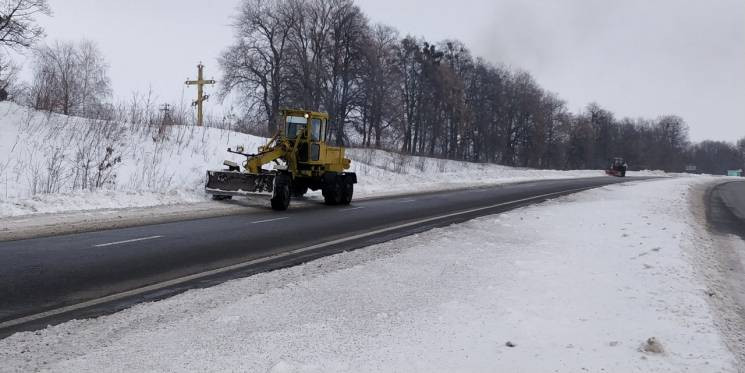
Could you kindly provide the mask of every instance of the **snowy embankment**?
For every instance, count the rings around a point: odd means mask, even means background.
[[[242,157],[227,153],[224,149],[240,144],[251,150],[264,143],[266,139],[221,129],[177,126],[168,128],[161,138],[157,128],[91,120],[37,112],[9,103],[0,103],[0,218],[39,213],[50,213],[100,209],[139,207],[208,201],[203,191],[206,169],[221,169],[223,160],[242,161]],[[478,164],[400,155],[378,150],[350,149],[347,154],[352,160],[352,171],[359,173],[356,197],[447,189],[536,179],[602,176],[598,170],[560,171],[520,169],[488,164]]]
[[[486,217],[297,266],[232,281],[207,289],[192,290],[160,302],[139,305],[119,313],[92,320],[73,321],[36,332],[20,333],[0,341],[0,360],[7,371],[30,371],[42,368],[57,371],[177,371],[364,372],[390,371],[411,372],[736,372],[735,362],[716,328],[694,252],[708,238],[700,235],[702,225],[688,208],[692,186],[708,181],[704,178],[682,178],[609,186],[503,214]]]

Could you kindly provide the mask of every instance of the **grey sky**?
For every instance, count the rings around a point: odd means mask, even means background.
[[[427,0],[357,0],[372,22],[391,24],[403,34],[422,36],[431,41],[453,38],[464,41],[476,56],[531,72],[544,88],[556,92],[567,101],[570,109],[575,112],[593,100],[621,116],[655,116],[672,113],[680,115],[689,123],[693,140],[711,139],[730,140],[745,136],[745,0],[640,0],[610,1],[586,0]],[[216,57],[232,40],[230,18],[239,1],[157,0],[100,1],[90,0],[50,0],[55,17],[40,20],[47,30],[49,40],[87,38],[98,42],[111,66],[111,75],[117,96],[126,96],[134,90],[145,91],[149,84],[163,100],[179,100],[183,92],[189,101],[195,88],[184,88],[183,80],[195,77],[195,64],[201,60],[207,65],[207,75],[220,79]]]

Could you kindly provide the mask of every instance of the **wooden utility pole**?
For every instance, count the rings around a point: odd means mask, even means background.
[[[193,101],[192,106],[197,106],[197,125],[202,127],[203,123],[203,104],[209,97],[208,95],[204,95],[204,85],[211,85],[216,83],[215,80],[204,80],[203,72],[204,66],[201,62],[197,65],[198,69],[198,73],[197,80],[187,80],[185,84],[188,85],[197,85],[197,99]]]
[[[162,105],[160,109],[163,113],[163,116],[160,123],[157,136],[153,137],[153,140],[157,142],[165,138],[167,126],[172,125],[172,120],[170,114],[171,109],[169,104],[165,103],[167,104]]]
[[[163,112],[163,116],[161,120],[161,125],[163,126],[172,124],[172,120],[170,114],[170,104],[166,103],[166,104],[161,105],[160,110],[161,111]]]

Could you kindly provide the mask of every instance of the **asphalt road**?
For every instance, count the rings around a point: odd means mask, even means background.
[[[276,212],[269,210],[229,216],[15,241],[0,242],[0,337],[22,330],[31,330],[72,319],[97,316],[118,311],[139,302],[164,298],[192,288],[211,286],[230,279],[297,264],[319,257],[374,244],[433,228],[507,210],[586,189],[643,178],[602,178],[539,181],[473,189],[354,201],[350,206],[330,207],[319,204]]]
[[[745,180],[743,181],[732,181],[719,184],[710,189],[708,194],[707,213],[707,217],[710,224],[719,232],[738,235],[745,239]]]

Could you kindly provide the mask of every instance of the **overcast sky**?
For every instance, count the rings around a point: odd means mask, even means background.
[[[422,36],[431,41],[453,38],[465,42],[474,54],[490,61],[529,71],[544,88],[558,93],[575,113],[592,100],[622,117],[655,117],[662,114],[679,114],[689,123],[693,140],[711,139],[732,140],[745,136],[745,0],[531,0],[357,0],[372,22],[391,24],[403,34]],[[55,16],[39,20],[48,33],[48,40],[88,38],[97,42],[110,63],[114,90],[121,97],[152,87],[162,100],[190,100],[196,89],[183,86],[185,78],[195,78],[197,62],[202,61],[207,65],[206,75],[220,79],[216,57],[232,40],[231,19],[240,0],[201,1],[193,0],[138,0],[116,1],[84,0],[49,0]]]

